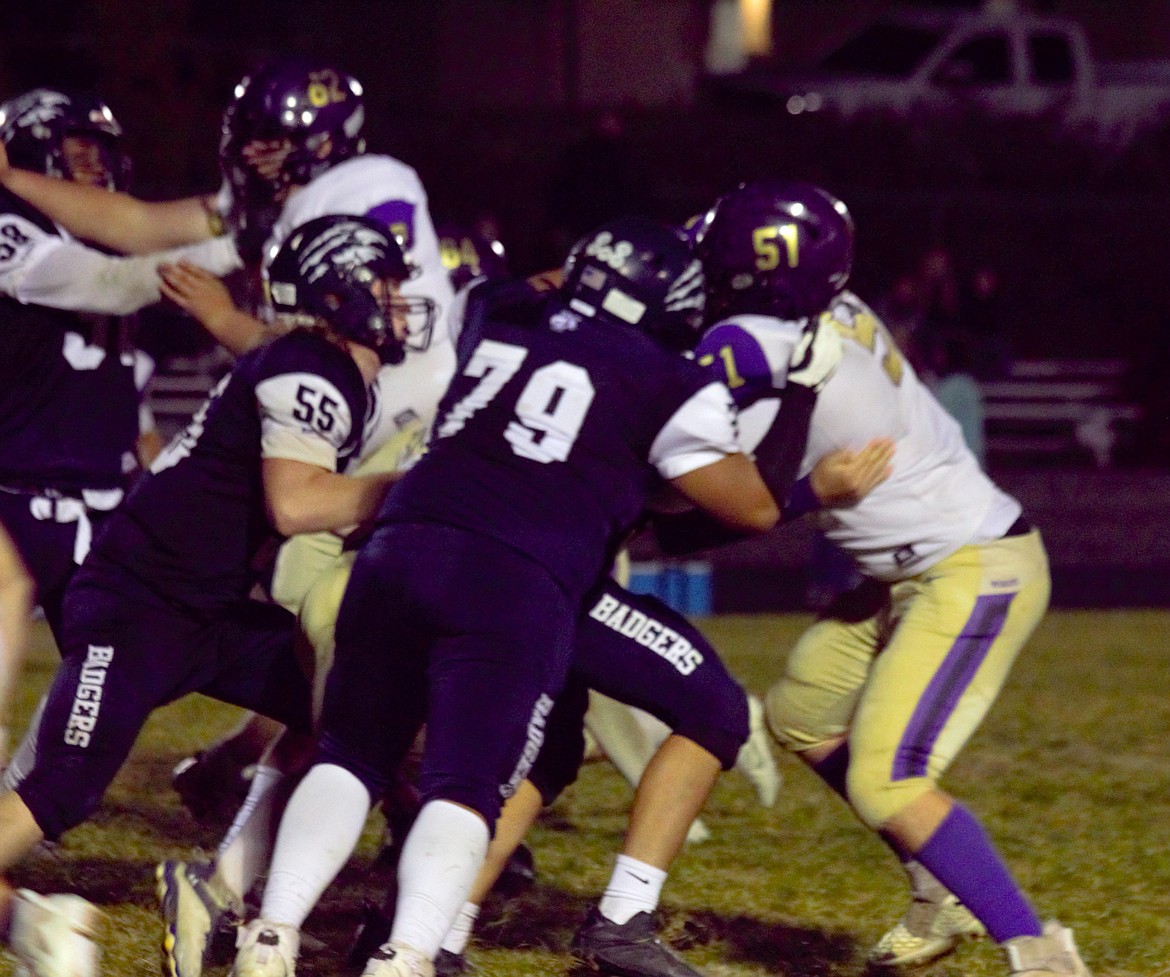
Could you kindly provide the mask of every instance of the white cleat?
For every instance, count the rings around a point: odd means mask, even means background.
[[[435,969],[433,962],[421,952],[403,944],[387,942],[371,955],[362,973],[362,977],[434,977]]]
[[[296,961],[300,943],[300,932],[294,927],[261,919],[257,919],[240,929],[237,935],[237,954],[229,977],[294,977]]]
[[[1091,972],[1081,958],[1073,938],[1073,932],[1055,920],[1045,922],[1042,935],[1037,937],[1019,937],[1006,941],[1003,945],[1008,958],[1012,977],[1092,977]]]
[[[923,964],[948,954],[954,950],[962,939],[981,937],[986,934],[985,926],[952,894],[947,891],[939,902],[919,897],[914,899],[902,920],[886,933],[871,950],[868,958],[869,964],[880,967],[894,967]]]
[[[747,740],[741,748],[734,767],[750,781],[762,806],[770,809],[776,802],[782,779],[771,745],[771,738],[766,726],[764,705],[755,695],[748,695],[750,732]]]
[[[9,948],[19,961],[18,972],[29,977],[97,977],[99,966],[99,949],[93,938],[100,915],[96,907],[80,896],[67,894],[41,895],[26,889],[19,889],[14,896]]]

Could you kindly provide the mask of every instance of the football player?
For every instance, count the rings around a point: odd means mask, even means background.
[[[955,422],[924,387],[871,310],[844,287],[853,255],[853,228],[844,204],[817,187],[782,180],[745,184],[721,199],[705,218],[696,247],[706,266],[713,310],[722,320],[699,344],[696,355],[724,377],[739,405],[744,442],[753,445],[772,422],[775,364],[786,362],[805,317],[828,305],[822,316],[844,339],[844,358],[813,403],[803,473],[826,453],[886,435],[896,443],[892,475],[854,506],[817,511],[818,526],[855,561],[865,583],[836,600],[800,639],[767,697],[767,721],[778,741],[805,761],[904,862],[914,891],[910,912],[872,951],[870,961],[881,966],[923,962],[951,950],[960,936],[987,932],[1005,948],[1013,974],[1087,976],[1069,930],[1054,921],[1042,924],[974,815],[939,787],[939,780],[997,698],[1016,657],[1046,610],[1051,585],[1044,546],[1017,503],[984,475]],[[794,495],[816,504],[799,481]]]
[[[627,836],[604,894],[573,939],[572,952],[595,969],[637,977],[696,977],[696,972],[658,938],[653,914],[668,871],[720,770],[732,765],[748,731],[749,701],[743,689],[723,671],[700,670],[680,675],[656,662],[640,642],[644,621],[682,637],[697,661],[719,663],[718,655],[704,636],[682,616],[650,597],[634,597],[609,581],[588,601],[578,625],[570,689],[580,683],[607,693],[617,701],[638,704],[666,725],[669,735],[635,772],[636,792]],[[462,954],[481,904],[504,862],[509,847],[522,837],[544,804],[550,803],[573,778],[581,758],[580,715],[584,697],[568,693],[558,700],[545,732],[545,741],[529,778],[504,807],[484,866],[453,928],[444,939],[436,964],[442,975],[464,970]],[[805,327],[791,331],[787,361],[775,360],[773,395],[783,390],[783,410],[758,455],[764,480],[775,498],[788,498],[804,446],[811,405],[842,354],[839,336],[812,317]],[[887,475],[892,442],[878,437],[859,451],[848,448],[826,454],[809,473],[805,488],[824,506],[851,505]],[[674,550],[711,546],[735,536],[699,512],[683,512],[677,515],[657,514],[658,532]],[[713,726],[716,717],[734,716],[734,724]],[[734,730],[734,737],[715,738],[719,730]],[[820,239],[828,249],[836,244],[827,234]],[[801,514],[785,507],[785,519]],[[576,751],[567,739],[576,734]]]
[[[323,59],[278,58],[263,65],[239,83],[224,114],[219,159],[225,183],[218,195],[148,203],[123,194],[95,196],[77,187],[72,195],[24,170],[0,168],[0,181],[42,205],[70,229],[120,250],[139,253],[179,242],[201,240],[224,231],[247,259],[264,263],[294,225],[324,214],[364,214],[384,223],[402,240],[414,273],[401,292],[418,304],[411,316],[438,321],[453,296],[428,209],[427,196],[414,170],[390,156],[365,153],[363,88],[357,79]],[[454,369],[454,351],[441,330],[422,355],[413,356],[379,391],[378,427],[367,437],[363,455],[380,454],[379,468],[407,467],[421,451],[439,399]],[[191,265],[179,261],[163,267],[163,292],[195,316],[233,352],[244,352],[269,336],[265,324],[233,303],[226,289]],[[185,802],[200,812],[216,806],[215,794],[237,797],[240,769],[254,762],[278,730],[256,717],[236,735],[181,765],[176,783]],[[272,583],[273,598],[297,611],[312,584],[340,555],[340,541],[332,535],[318,534],[291,544],[278,558]]]
[[[225,234],[249,265],[264,264],[294,227],[323,214],[364,214],[380,221],[401,239],[416,276],[403,286],[402,294],[432,301],[440,315],[453,295],[439,252],[425,192],[415,170],[391,156],[365,153],[363,87],[355,77],[322,58],[282,57],[266,62],[238,83],[223,117],[219,157],[223,183],[218,193],[159,202],[141,201],[122,192],[106,198],[81,187],[58,187],[33,172],[0,162],[0,184],[44,210],[74,234],[127,254],[144,254]],[[224,311],[216,336],[236,353],[244,351],[265,339],[264,325],[243,310]]]
[[[541,294],[513,282],[473,289],[451,324],[458,331],[459,371],[443,401],[430,449],[404,477],[379,514],[377,527],[358,555],[337,623],[337,655],[326,692],[319,755],[284,814],[260,914],[241,934],[235,969],[238,976],[294,970],[300,925],[355,845],[369,809],[425,719],[428,738],[418,779],[424,805],[405,843],[399,865],[399,896],[391,938],[367,963],[367,975],[427,973],[479,870],[503,798],[519,786],[537,753],[549,711],[567,670],[578,607],[612,562],[614,551],[661,479],[742,532],[763,532],[775,522],[779,511],[750,460],[738,450],[728,394],[677,353],[692,342],[693,319],[701,306],[702,270],[673,230],[648,222],[634,222],[616,234],[606,228],[582,241],[570,258],[565,290]],[[584,288],[574,287],[578,261]]]
[[[157,261],[177,259],[179,252],[149,259],[113,257],[73,239],[42,213],[0,187],[0,514],[37,586],[36,597],[56,635],[60,627],[60,601],[69,577],[86,553],[94,528],[120,500],[135,462],[140,400],[130,322],[122,317],[160,299]],[[79,185],[105,199],[124,186],[130,165],[122,147],[122,130],[107,104],[95,97],[40,88],[0,104],[0,140],[13,163],[35,169],[50,185]],[[219,271],[229,271],[236,259],[219,244],[208,244],[181,253]]]
[[[370,387],[384,363],[400,360],[409,323],[397,289],[410,269],[394,236],[370,218],[325,217],[296,230],[271,265],[270,278],[274,303],[300,327],[244,356],[113,515],[68,589],[63,606],[62,663],[53,680],[39,729],[36,763],[11,792],[0,793],[0,867],[8,869],[43,838],[55,838],[91,814],[152,710],[193,690],[257,711],[304,731],[310,727],[311,688],[294,649],[295,618],[282,607],[250,600],[254,556],[269,540],[302,532],[343,531],[371,516],[394,476],[349,477],[341,472],[361,443],[369,410]],[[0,912],[9,945],[34,974],[91,976],[95,972],[96,948],[92,940],[93,907],[76,896],[41,896],[1,885]]]

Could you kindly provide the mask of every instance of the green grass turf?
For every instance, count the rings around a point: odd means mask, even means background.
[[[1040,911],[1074,926],[1084,955],[1099,977],[1170,975],[1170,646],[1170,613],[1148,611],[1082,612],[1051,613],[1018,663],[1004,695],[943,783],[979,814]],[[715,977],[778,975],[829,977],[863,974],[865,951],[903,911],[907,892],[892,856],[794,760],[780,755],[786,783],[773,811],[759,808],[747,783],[735,773],[723,777],[704,815],[715,837],[683,852],[662,895],[665,932],[691,962]],[[77,890],[106,910],[104,974],[158,974],[159,930],[152,887],[156,860],[214,846],[218,834],[193,822],[168,786],[173,764],[232,725],[235,711],[194,696],[155,714],[95,819],[69,834],[61,846],[32,857],[12,874],[18,883],[45,891]],[[492,899],[485,909],[471,961],[494,977],[563,974],[574,968],[565,949],[575,927],[605,884],[624,829],[631,791],[607,763],[593,763],[541,821],[530,840],[540,877],[536,888],[514,900]],[[377,894],[385,879],[370,867],[381,833],[375,814],[355,859],[307,922],[307,932],[324,944],[306,949],[298,972],[303,975],[345,973],[344,959],[363,894]],[[786,615],[710,617],[701,624],[749,689],[763,691],[808,617]],[[999,952],[985,941],[963,946],[951,957],[918,971],[931,977],[978,977],[1007,974]],[[52,674],[55,656],[43,628],[21,694],[19,727]],[[231,957],[226,949],[207,975],[224,977]],[[0,955],[0,977],[13,971],[8,955]]]

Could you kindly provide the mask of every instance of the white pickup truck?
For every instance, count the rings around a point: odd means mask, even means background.
[[[1098,62],[1093,57],[1081,25],[1066,18],[993,10],[966,12],[895,9],[826,56],[810,71],[794,73],[758,65],[735,77],[723,79],[722,87],[750,94],[775,96],[792,115],[820,112],[850,119],[881,113],[915,120],[946,112],[973,111],[1001,118],[1028,116],[1049,118],[1087,138],[1125,144],[1142,130],[1170,122],[1170,61]]]

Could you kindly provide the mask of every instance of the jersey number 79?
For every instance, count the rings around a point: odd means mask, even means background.
[[[596,394],[587,370],[563,360],[558,360],[535,370],[517,399],[514,409],[515,418],[506,427],[504,437],[518,456],[542,463],[566,461]],[[452,408],[436,433],[439,438],[451,436],[461,430],[472,416],[490,403],[521,367],[528,354],[526,348],[492,340],[482,340],[469,360],[462,375],[480,378],[479,383]]]

